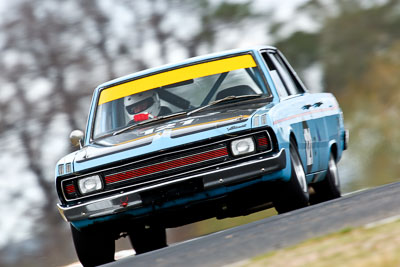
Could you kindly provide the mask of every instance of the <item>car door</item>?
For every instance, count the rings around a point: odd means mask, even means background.
[[[280,99],[280,103],[277,112],[280,119],[277,120],[278,123],[289,123],[298,138],[298,148],[306,173],[310,174],[321,170],[320,157],[320,149],[321,133],[318,128],[318,121],[315,120],[313,111],[314,109],[314,95],[306,92],[302,83],[298,80],[297,76],[293,73],[284,60],[275,50],[269,50],[262,53],[263,57],[266,62],[276,89]]]
[[[309,111],[312,115],[312,118],[316,133],[314,137],[315,138],[314,143],[316,147],[318,159],[318,167],[315,168],[316,171],[326,170],[328,162],[329,156],[329,134],[327,125],[328,123],[326,115],[326,111],[331,109],[334,106],[331,99],[330,94],[324,93],[313,93],[309,94],[308,103],[306,103]],[[291,78],[300,86],[304,89],[304,86],[299,78],[284,56],[278,52],[277,55],[280,59],[281,64],[284,65]]]
[[[328,167],[329,155],[330,151],[329,142],[334,139],[339,140],[337,136],[339,127],[338,105],[334,98],[330,94],[326,93],[316,93],[312,95],[311,103],[313,103],[311,109],[313,113],[313,117],[317,127],[318,140],[319,146],[319,159],[320,170],[326,170]]]

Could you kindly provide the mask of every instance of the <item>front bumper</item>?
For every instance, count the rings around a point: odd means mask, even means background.
[[[232,166],[217,168],[213,170],[162,183],[115,195],[98,200],[96,200],[68,207],[57,204],[59,212],[66,221],[76,221],[88,219],[93,219],[105,216],[116,214],[137,208],[142,207],[143,203],[142,199],[140,195],[147,192],[186,181],[192,179],[202,179],[203,183],[204,191],[210,190],[215,188],[237,184],[268,174],[284,169],[286,166],[286,153],[283,147],[279,152],[271,156],[262,155],[258,155],[256,159],[252,159]]]

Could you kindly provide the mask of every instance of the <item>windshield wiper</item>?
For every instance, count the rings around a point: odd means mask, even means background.
[[[150,123],[157,122],[169,119],[187,114],[186,112],[177,112],[179,113],[175,113],[167,115],[156,117],[148,120],[142,121],[132,125],[130,125],[122,129],[117,131],[112,134],[114,136],[124,132],[128,130],[133,129],[139,126]]]
[[[187,113],[188,116],[194,113],[196,113],[205,109],[209,108],[209,107],[217,105],[224,102],[230,102],[234,100],[240,100],[249,99],[258,98],[262,96],[262,94],[254,94],[252,95],[247,95],[233,96],[228,96],[224,98],[210,102],[210,103],[204,106],[202,106]]]
[[[142,121],[132,125],[130,125],[120,130],[116,131],[112,133],[101,136],[101,138],[111,136],[115,136],[120,134],[124,132],[146,124],[157,122],[170,119],[176,117],[183,116],[181,115],[186,115],[188,116],[192,114],[208,108],[212,106],[217,105],[224,102],[231,102],[229,101],[248,99],[258,98],[262,96],[262,94],[255,94],[253,95],[228,96],[226,97],[212,102],[207,105],[200,107],[189,112],[184,112],[186,111],[171,114],[157,117],[148,120]]]

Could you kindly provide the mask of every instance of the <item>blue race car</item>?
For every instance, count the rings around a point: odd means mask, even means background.
[[[78,130],[71,133],[70,140],[81,149],[60,159],[56,168],[56,187],[60,202],[57,207],[64,219],[69,222],[78,258],[86,267],[114,261],[115,239],[128,235],[137,254],[167,246],[165,228],[179,226],[214,217],[221,218],[244,215],[274,206],[279,214],[341,196],[337,164],[347,146],[348,132],[344,129],[342,112],[334,96],[328,93],[309,93],[281,52],[271,46],[255,48],[229,51],[193,58],[179,63],[146,70],[101,84],[94,92],[85,134]]]

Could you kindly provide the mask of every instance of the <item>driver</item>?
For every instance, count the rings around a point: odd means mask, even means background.
[[[161,109],[160,100],[158,94],[154,91],[146,91],[131,95],[124,98],[125,113],[128,122],[133,123],[142,121],[154,118],[159,116]]]

